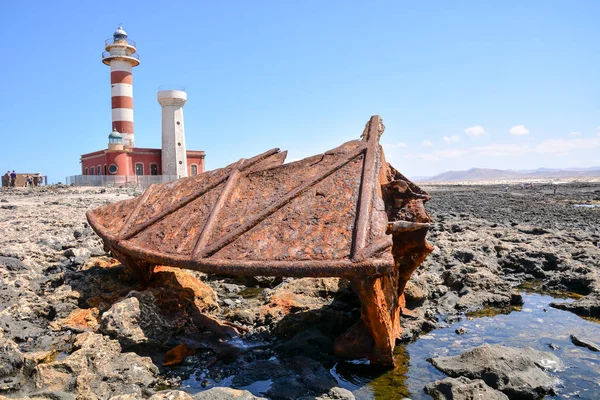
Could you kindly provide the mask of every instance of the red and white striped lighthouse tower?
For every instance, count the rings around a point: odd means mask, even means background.
[[[136,43],[130,39],[120,25],[111,38],[105,41],[105,52],[102,53],[102,62],[110,66],[111,76],[112,127],[112,130],[118,131],[123,136],[123,145],[128,148],[134,148],[133,92],[132,85],[132,68],[140,64],[139,56],[136,52]]]

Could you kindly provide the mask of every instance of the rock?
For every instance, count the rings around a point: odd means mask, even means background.
[[[242,390],[238,390],[230,388],[224,387],[216,387],[199,393],[192,396],[193,400],[267,400],[261,397],[257,397],[248,391]]]
[[[17,344],[11,340],[0,338],[0,393],[2,392],[11,391],[19,388],[23,377],[21,371],[24,364],[24,356],[19,350]]]
[[[356,399],[353,393],[346,389],[338,387],[334,387],[329,390],[326,394],[316,397],[315,400],[354,400]]]
[[[151,292],[142,292],[132,291],[126,299],[115,304],[107,311],[102,315],[101,322],[100,331],[118,340],[123,347],[128,347],[145,344],[150,345],[163,345],[170,338],[173,327],[165,318],[161,316],[157,308],[155,298]]]
[[[600,352],[600,346],[597,344],[589,340],[585,339],[578,338],[578,337],[574,335],[570,335],[570,338],[573,344],[577,346],[585,347],[592,351],[596,352]]]
[[[456,378],[462,376],[472,379],[482,379],[491,387],[503,392],[510,397],[535,400],[551,391],[552,387],[556,384],[556,380],[545,373],[545,369],[554,369],[561,368],[562,364],[558,358],[550,353],[527,348],[508,347],[500,345],[489,345],[485,344],[467,351],[459,356],[434,358],[429,360],[436,368],[450,376]]]
[[[429,394],[436,400],[473,400],[477,399],[488,400],[508,400],[509,398],[505,394],[490,387],[481,379],[472,380],[465,377],[459,377],[457,378],[447,378],[428,384],[424,389],[425,393]]]
[[[414,282],[409,280],[406,285],[404,290],[404,294],[407,302],[417,302],[422,301],[426,298],[427,294],[425,290],[421,286]]]
[[[279,379],[274,380],[271,386],[266,394],[271,398],[278,399],[292,399],[301,398],[307,394],[307,388],[299,380],[289,376],[284,377]]]
[[[166,352],[164,358],[163,362],[163,366],[171,366],[179,364],[183,362],[187,357],[195,354],[197,350],[188,348],[185,343],[183,343],[178,345]]]
[[[97,308],[101,313],[107,310],[114,304],[124,297],[139,285],[132,271],[123,266],[118,260],[110,257],[93,257],[88,260],[77,272],[66,274],[65,280],[73,289],[78,295],[81,308]]]
[[[66,250],[64,254],[67,257],[73,259],[74,263],[78,265],[83,265],[86,261],[91,255],[91,251],[88,248],[82,247],[78,248],[71,248]]]
[[[164,311],[167,311],[163,306],[174,306],[173,302],[179,302],[179,304],[194,304],[198,313],[215,313],[219,311],[218,300],[216,294],[213,289],[194,275],[194,272],[175,268],[159,266],[155,267],[153,276],[148,289],[155,295]]]
[[[295,356],[292,361],[292,367],[297,374],[297,376],[304,387],[314,392],[319,393],[327,392],[331,388],[336,386],[337,382],[329,372],[328,370],[323,367],[320,363],[310,358],[302,356]]]
[[[600,293],[593,293],[582,298],[572,302],[566,302],[558,303],[556,302],[550,303],[550,306],[554,308],[570,311],[578,315],[583,316],[600,317]]]
[[[513,300],[511,290],[510,284],[503,279],[495,272],[484,266],[477,266],[475,262],[474,264],[456,266],[444,272],[442,276],[446,285],[458,293],[459,298],[457,299],[448,292],[439,302],[446,305],[442,310],[447,310],[455,300],[454,308],[458,310],[468,312],[480,309],[486,306],[505,307],[510,305]]]
[[[302,356],[294,356],[287,365],[293,370],[293,375],[286,375],[273,379],[273,382],[266,394],[271,398],[277,399],[282,398],[286,399],[291,398],[300,398],[304,396],[314,396],[328,393],[332,388],[336,387],[337,382],[329,372],[322,364],[310,358]]]
[[[467,333],[467,331],[464,327],[460,327],[455,330],[455,333],[459,335],[463,335],[463,334]]]
[[[18,271],[26,270],[27,268],[20,260],[15,258],[9,257],[0,256],[0,265],[6,267],[7,270],[15,272]]]
[[[121,353],[121,347],[118,342],[96,333],[87,332],[77,335],[74,346],[77,350],[65,358],[48,363],[38,365],[33,372],[32,382],[37,390],[50,391],[60,391],[73,393],[78,397],[92,400],[105,399],[119,395],[134,395],[141,399],[146,394],[150,394],[151,388],[155,383],[159,371],[150,358],[146,357],[141,357],[133,353]]]
[[[192,396],[185,392],[178,390],[170,390],[166,391],[159,392],[150,397],[149,400],[193,400]]]
[[[66,392],[62,391],[40,391],[29,394],[32,396],[27,398],[28,399],[36,400],[39,399],[62,400],[77,400],[76,396],[71,393]]]
[[[70,330],[77,333],[80,333],[88,331],[96,331],[99,325],[98,319],[99,317],[99,311],[95,307],[90,309],[78,309],[74,311],[66,317],[62,319],[59,319],[50,323],[50,327],[55,330]]]
[[[290,355],[302,354],[316,358],[325,354],[331,354],[333,350],[333,342],[331,337],[324,334],[316,328],[309,328],[309,329],[298,333],[289,340],[275,347],[278,352]]]

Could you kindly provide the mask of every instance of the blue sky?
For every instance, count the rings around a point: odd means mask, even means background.
[[[148,2],[21,1],[1,3],[0,8],[3,89],[0,98],[0,118],[3,122],[0,168],[46,173],[54,183],[79,172],[79,155],[104,148],[111,128],[109,68],[100,62],[104,42],[120,23],[137,44],[142,64],[134,69],[134,90],[136,146],[160,147],[160,107],[155,98],[160,85],[184,85],[188,94],[185,115],[187,149],[206,151],[207,169],[216,168],[274,147],[289,150],[289,159],[298,159],[324,151],[345,141],[358,138],[369,116],[380,113],[387,128],[382,138],[388,160],[409,177],[476,167],[524,169],[543,167],[586,167],[600,164],[600,52],[598,48],[600,1],[483,1],[429,2],[372,1],[300,1]]]

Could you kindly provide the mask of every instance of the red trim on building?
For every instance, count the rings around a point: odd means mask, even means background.
[[[134,133],[134,125],[133,121],[113,121],[113,129],[116,129],[118,132],[123,133]]]
[[[102,155],[104,154],[106,150],[102,150],[98,151],[81,155],[81,158],[89,158],[94,157],[98,155]]]
[[[129,96],[115,96],[111,97],[112,109],[119,108],[124,108],[133,109],[133,98]]]
[[[162,174],[162,167],[161,160],[162,150],[149,148],[134,148],[126,151],[116,150],[104,150],[86,154],[81,156],[82,174],[85,174],[85,168],[94,168],[94,173],[96,173],[98,164],[106,164],[108,169],[111,164],[115,164],[118,169],[116,175],[135,175],[135,163],[141,163],[144,167],[144,175],[151,175],[151,164],[156,164],[159,176]],[[191,165],[195,163],[198,167],[198,174],[204,172],[204,151],[193,151],[191,150],[186,153],[188,168],[188,173],[191,177]],[[101,169],[103,175],[105,171]],[[109,173],[107,175],[114,175]]]
[[[132,84],[132,73],[127,71],[112,71],[111,74],[111,84],[123,83],[124,84]]]

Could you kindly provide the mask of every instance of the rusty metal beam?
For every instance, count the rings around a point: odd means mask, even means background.
[[[392,261],[384,259],[366,260],[359,262],[354,262],[350,260],[317,260],[295,261],[257,260],[232,260],[207,258],[201,259],[195,259],[187,255],[167,254],[142,248],[135,245],[128,241],[118,241],[116,250],[121,254],[142,260],[150,264],[171,266],[199,271],[206,273],[251,276],[287,276],[310,277],[337,277],[378,276],[390,274],[394,266]]]
[[[121,230],[117,236],[122,237],[127,233],[138,214],[143,206],[154,190],[157,186],[155,184],[151,184],[146,190],[143,195],[139,198],[135,208],[131,214],[127,218]]]
[[[333,173],[341,168],[360,155],[364,152],[364,147],[360,147],[351,153],[341,161],[337,163],[332,167],[325,171],[317,175],[291,191],[279,199],[276,199],[261,212],[249,220],[241,226],[228,234],[215,243],[195,255],[197,259],[208,257],[215,253],[234,241],[240,236],[255,226],[267,217],[284,206],[293,199],[301,194],[308,189],[329,176]]]
[[[359,261],[370,258],[386,250],[391,249],[393,242],[391,237],[387,236],[374,242],[363,249],[359,252],[357,257],[355,261]]]
[[[431,225],[428,223],[421,223],[406,221],[394,221],[387,224],[386,234],[398,233],[407,232],[412,232],[423,229],[429,229]]]
[[[197,240],[192,252],[192,256],[197,258],[204,250],[209,239],[215,224],[217,223],[217,218],[223,206],[228,199],[238,180],[240,174],[240,170],[243,166],[245,159],[241,159],[234,167],[233,171],[230,174],[223,190],[220,194],[218,199],[213,208],[208,218],[202,231]]]
[[[143,223],[135,227],[132,231],[127,234],[122,236],[121,239],[129,239],[171,214],[184,207],[191,202],[226,181],[229,177],[224,177],[210,185],[201,188],[195,191],[190,195],[180,200],[172,206],[164,210],[155,216],[147,220]],[[279,149],[272,149],[258,156],[253,160],[243,167],[244,169],[250,167],[258,162],[263,160],[266,158],[279,152]]]
[[[372,116],[365,129],[362,139],[367,141],[367,145],[360,189],[360,197],[358,207],[354,240],[352,245],[351,256],[354,259],[359,257],[359,252],[366,246],[368,233],[370,222],[370,214],[374,191],[377,177],[376,173],[377,155],[379,144],[379,138],[383,132],[383,125],[380,116]]]

